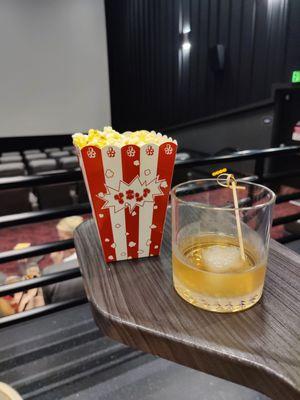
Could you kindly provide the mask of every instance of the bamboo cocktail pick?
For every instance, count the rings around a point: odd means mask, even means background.
[[[233,174],[229,174],[223,173],[217,177],[217,181],[220,186],[226,187],[232,189],[232,190],[235,212],[236,223],[238,236],[240,251],[241,257],[244,262],[246,260],[242,234],[241,223],[240,219],[238,203],[237,190],[241,189],[242,191],[246,188],[242,186],[237,186],[237,183],[235,178]]]

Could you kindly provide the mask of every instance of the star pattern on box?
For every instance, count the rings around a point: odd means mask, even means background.
[[[97,194],[97,197],[104,201],[102,208],[114,208],[115,213],[127,207],[128,207],[131,214],[136,206],[143,207],[145,202],[155,202],[155,197],[165,195],[161,188],[166,188],[168,187],[167,183],[165,179],[161,180],[156,177],[155,179],[148,183],[146,181],[142,183],[137,175],[129,184],[121,180],[117,188],[109,187],[111,186],[106,185],[106,193],[101,192]]]

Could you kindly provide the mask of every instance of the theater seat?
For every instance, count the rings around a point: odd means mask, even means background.
[[[44,151],[46,154],[51,154],[49,153],[60,151],[60,148],[56,147],[52,147],[54,148],[45,148]]]
[[[3,164],[19,162],[22,162],[22,157],[19,155],[5,155],[7,156],[2,156],[0,159],[0,163]]]
[[[46,304],[56,303],[61,301],[72,300],[76,298],[80,298],[85,297],[85,294],[81,277],[61,282],[50,285],[44,287],[43,290],[45,298]],[[76,258],[75,260],[64,262],[60,264],[47,266],[47,267],[43,269],[43,275],[51,274],[59,272],[64,271],[78,267],[78,262]]]
[[[42,152],[38,149],[32,149],[28,150],[24,150],[23,153],[25,155],[32,154],[36,154]]]
[[[72,151],[74,148],[74,146],[70,145],[69,146],[65,146],[61,149],[64,151]]]
[[[25,160],[26,158],[27,162],[29,162],[33,160],[46,159],[47,157],[48,156],[44,153],[39,152],[41,153],[37,153],[29,154],[25,155]]]
[[[10,156],[19,156],[22,154],[18,151],[14,151],[10,152],[2,152],[1,156],[3,157]]]
[[[77,193],[78,203],[85,203],[89,202],[89,200],[85,185],[83,181],[81,181],[77,183]]]
[[[63,157],[58,160],[60,168],[62,169],[71,170],[76,168],[80,166],[79,165],[78,158],[75,156],[65,156],[67,157]]]
[[[183,167],[176,169],[175,167],[172,183],[172,187],[180,183],[190,180],[210,177],[210,173],[206,172],[204,167],[192,167],[194,168],[188,167]],[[189,160],[190,161],[201,158],[209,156],[209,154],[197,151],[182,149],[176,154],[176,160],[181,161],[185,161]]]
[[[63,157],[70,156],[69,151],[55,151],[57,152],[52,152],[48,154],[49,158],[59,159]]]
[[[0,165],[0,178],[8,177],[21,176],[25,175],[25,166],[23,162],[18,162],[14,163],[4,164]]]
[[[6,215],[29,211],[31,210],[31,205],[29,199],[30,188],[19,188],[17,189],[9,189],[0,191],[0,205],[1,203],[0,212],[0,216]],[[12,177],[21,176],[25,175],[25,165],[21,162],[17,162],[19,163],[0,164],[0,184],[2,179]]]
[[[63,206],[72,205],[74,202],[74,197],[73,193],[75,193],[76,183],[59,183],[57,184],[53,184],[42,186],[36,187],[36,193],[38,198],[40,209],[45,209],[58,207]]]
[[[35,193],[38,199],[40,209],[53,208],[68,205],[74,204],[74,196],[76,185],[75,183],[57,183],[55,184],[51,184],[39,186],[35,187]],[[44,174],[49,174],[57,172],[57,161],[54,159],[46,159],[42,160],[33,160],[28,164],[30,173],[39,175]]]
[[[37,160],[33,160],[28,163],[28,167],[29,171],[31,174],[35,174],[44,172],[51,171],[55,170],[57,168],[57,164],[56,160],[52,159],[41,159]]]

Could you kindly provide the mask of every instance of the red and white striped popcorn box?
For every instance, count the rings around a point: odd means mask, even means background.
[[[100,148],[93,146],[85,146],[78,153],[80,162],[94,217],[102,245],[104,256],[107,262],[159,255],[167,207],[177,148],[177,144],[173,142],[166,142],[159,145],[153,144],[146,144],[141,147],[134,145],[126,145],[122,147],[112,146],[107,146]]]

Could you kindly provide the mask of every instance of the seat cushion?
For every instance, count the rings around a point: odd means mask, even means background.
[[[76,156],[66,156],[68,157],[63,157],[59,159],[59,164],[62,169],[74,169],[78,167],[79,166],[78,159]]]
[[[31,204],[29,198],[30,188],[24,188],[12,189],[4,190],[0,191],[0,205],[1,203],[0,212],[0,216],[30,211],[31,209]]]
[[[60,151],[60,148],[56,147],[51,147],[53,148],[45,148],[44,151],[47,155],[48,154],[54,152]]]
[[[0,163],[3,164],[15,162],[22,162],[22,157],[19,155],[12,155],[10,156],[2,156],[0,159]]]
[[[25,155],[32,154],[36,154],[42,152],[38,149],[32,149],[28,150],[24,150],[23,153]]]
[[[45,299],[47,304],[61,301],[70,300],[81,297],[85,297],[85,294],[81,277],[62,282],[60,282],[50,285],[44,287],[44,291]],[[52,265],[48,266],[43,269],[43,275],[45,275],[63,271],[71,269],[78,267],[78,263],[77,259],[70,261],[66,261],[60,264]]]
[[[85,203],[89,202],[89,200],[85,185],[83,181],[81,181],[77,183],[77,189],[78,203]]]
[[[43,172],[55,170],[57,168],[57,164],[56,160],[52,159],[41,159],[39,160],[34,160],[30,161],[28,165],[30,173],[34,173],[32,174]]]
[[[69,146],[65,146],[61,149],[64,151],[72,151],[74,147],[75,146],[70,145]]]
[[[52,152],[48,155],[50,159],[51,158],[58,159],[64,157],[65,157],[70,155],[68,151],[55,151],[57,152]]]
[[[16,162],[18,163],[0,164],[0,178],[6,177],[23,176],[25,173],[25,167],[24,163],[20,162]]]
[[[3,157],[10,156],[19,156],[22,154],[18,151],[14,151],[10,152],[2,152],[1,156]]]
[[[71,194],[73,192],[75,192],[75,183],[59,183],[57,184],[53,184],[37,186],[35,189],[35,194],[37,195],[40,209],[44,209],[64,206],[73,205],[73,198]]]
[[[26,160],[29,161],[33,160],[46,159],[47,157],[48,156],[44,153],[35,153],[31,154],[25,155]]]

